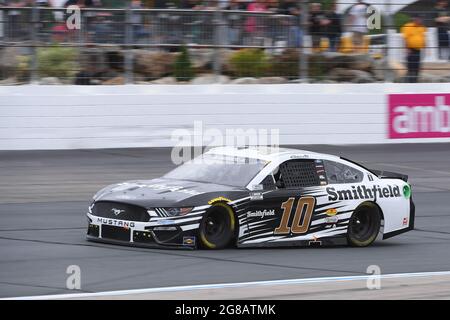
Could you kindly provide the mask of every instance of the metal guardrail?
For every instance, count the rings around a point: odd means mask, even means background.
[[[269,12],[257,12],[226,10],[143,9],[120,9],[80,8],[79,13],[79,28],[69,29],[67,21],[74,17],[74,12],[64,8],[42,7],[0,7],[0,48],[19,48],[26,57],[26,67],[22,67],[25,80],[35,82],[40,76],[43,58],[42,49],[56,47],[78,48],[84,52],[96,48],[114,48],[122,57],[113,57],[109,64],[117,64],[114,73],[121,73],[128,84],[135,82],[139,66],[136,66],[136,50],[145,50],[149,51],[162,50],[169,53],[183,47],[194,49],[210,49],[214,57],[212,63],[211,71],[217,76],[224,73],[223,49],[259,48],[269,52],[272,57],[281,51],[289,53],[277,61],[271,61],[271,72],[263,72],[267,76],[283,76],[289,80],[306,81],[316,81],[329,80],[322,75],[334,68],[340,68],[340,64],[350,64],[345,61],[339,64],[334,61],[311,59],[311,53],[318,51],[329,51],[317,46],[317,38],[327,39],[327,35],[322,33],[309,35],[309,16],[308,1],[302,1],[302,14],[298,16],[276,14]],[[373,43],[366,48],[366,53],[382,58],[388,56],[390,52],[402,50],[402,43],[397,41],[395,47],[390,43],[387,34],[379,34],[365,37]],[[91,73],[91,69],[97,69],[97,61],[89,54],[83,53],[79,58],[61,77],[68,81],[80,72]],[[362,77],[361,81],[393,81],[392,69],[386,61],[370,67],[373,77]],[[334,74],[339,83],[352,76],[347,74]],[[341,37],[341,51],[347,53],[353,51],[342,44],[345,36]],[[106,79],[111,76],[100,72],[99,79]],[[389,33],[392,27],[390,23],[384,30]],[[258,62],[248,61],[241,64],[244,66]],[[362,73],[352,73],[359,78]]]
[[[269,47],[263,39],[270,39],[274,41],[289,41],[293,26],[299,25],[298,17],[262,12],[253,13],[246,11],[212,10],[203,10],[199,11],[175,9],[98,9],[84,8],[80,9],[80,29],[66,30],[66,20],[70,15],[65,8],[29,7],[22,8],[10,7],[0,7],[2,14],[1,21],[0,36],[4,43],[14,45],[35,40],[41,45],[59,43],[63,45],[98,45],[109,44],[148,47],[167,47],[187,44],[208,47]]]

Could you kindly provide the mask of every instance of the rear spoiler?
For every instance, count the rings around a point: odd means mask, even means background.
[[[396,179],[400,179],[407,183],[408,180],[408,175],[406,175],[398,173],[386,171],[376,170],[370,170],[374,173],[380,178],[382,179],[385,178]]]

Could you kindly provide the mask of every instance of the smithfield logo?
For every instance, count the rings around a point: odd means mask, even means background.
[[[112,208],[111,210],[114,215],[117,216],[122,213],[126,211],[121,209]]]
[[[263,210],[251,211],[247,212],[247,216],[248,218],[253,217],[260,217],[261,219],[267,216],[274,216],[275,214],[275,210],[273,209],[271,210]]]
[[[377,185],[372,186],[369,188],[363,185],[361,186],[351,186],[351,189],[346,189],[338,190],[334,187],[330,187],[326,188],[328,195],[328,201],[345,200],[372,199],[377,200],[377,198],[389,198],[400,197],[401,195],[399,186],[393,186],[389,185],[385,187],[381,187]]]

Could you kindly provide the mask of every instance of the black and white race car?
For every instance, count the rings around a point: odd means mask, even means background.
[[[87,236],[89,240],[138,246],[220,249],[232,244],[238,247],[301,246],[343,244],[361,247],[370,245],[381,232],[383,240],[414,229],[415,209],[406,175],[369,170],[349,160],[335,156],[292,149],[279,149],[262,147],[244,148],[221,147],[212,149],[200,156],[180,166],[158,179],[126,182],[109,186],[97,192],[88,210],[88,227]]]

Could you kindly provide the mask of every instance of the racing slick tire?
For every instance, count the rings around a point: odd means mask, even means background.
[[[223,203],[216,203],[206,212],[199,226],[199,242],[201,248],[210,249],[221,249],[227,246],[235,236],[235,218],[233,210],[227,205]]]
[[[347,239],[350,246],[357,247],[366,247],[370,245],[374,242],[378,235],[380,230],[381,224],[381,216],[380,212],[378,208],[375,204],[371,203],[363,203],[355,210],[349,222],[347,234]]]

